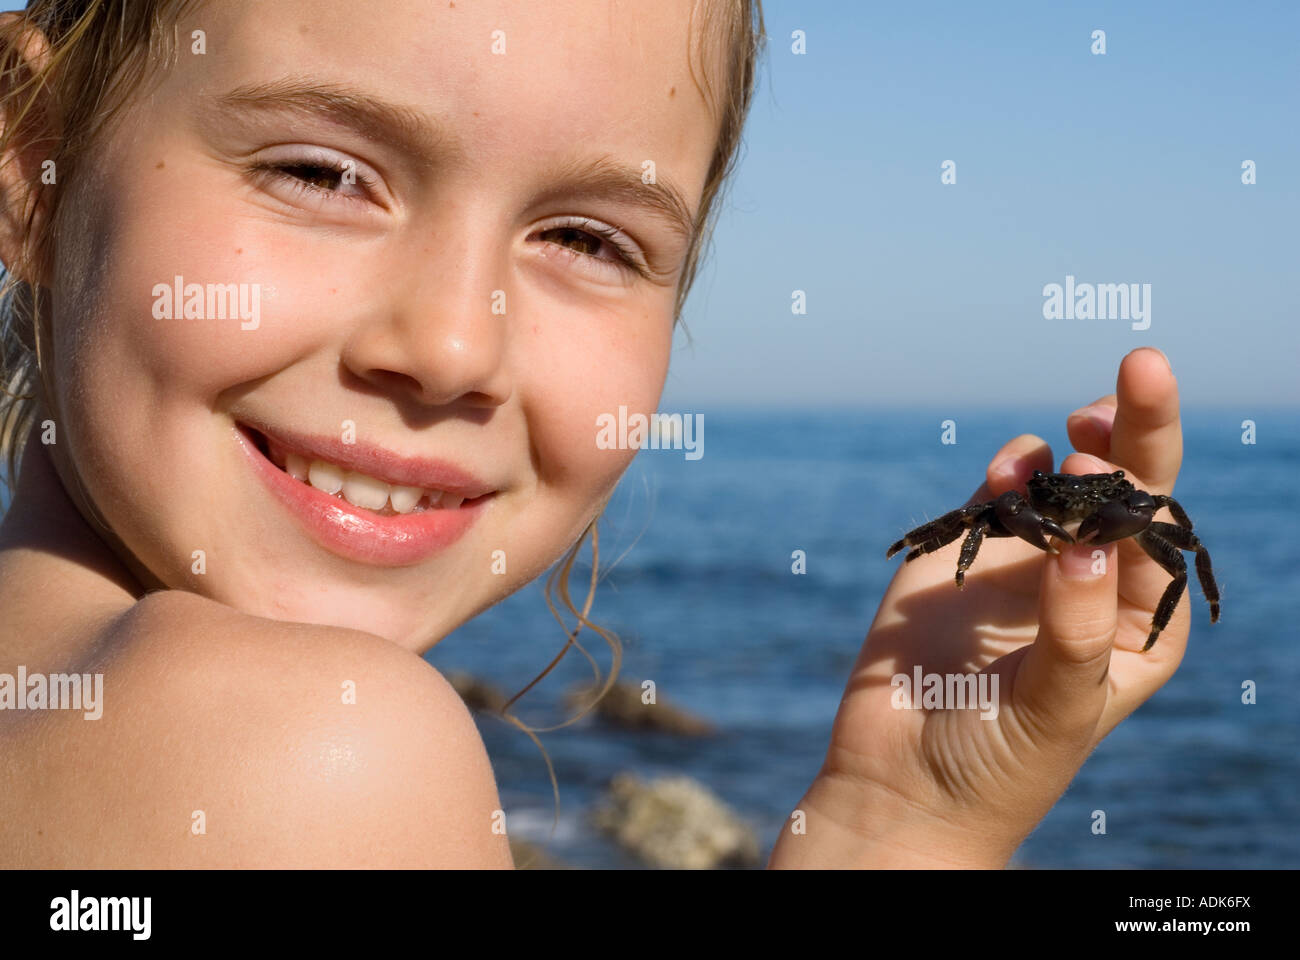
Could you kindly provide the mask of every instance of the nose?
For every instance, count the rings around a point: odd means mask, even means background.
[[[480,271],[468,269],[462,257],[449,257],[446,272],[430,270],[428,260],[405,274],[409,281],[381,281],[376,306],[381,313],[360,324],[346,342],[341,359],[347,369],[363,381],[396,398],[428,407],[461,404],[481,409],[503,405],[512,393],[510,374],[505,364],[507,317],[493,312],[493,279]],[[449,276],[459,276],[458,280],[444,282]]]

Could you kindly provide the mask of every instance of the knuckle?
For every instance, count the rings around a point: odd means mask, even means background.
[[[1077,667],[1096,665],[1104,667],[1108,663],[1110,651],[1116,637],[1117,627],[1114,616],[1081,613],[1066,623],[1057,625],[1052,631],[1052,639],[1061,659]]]

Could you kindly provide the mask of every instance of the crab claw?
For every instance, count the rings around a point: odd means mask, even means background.
[[[1008,491],[994,501],[995,512],[998,520],[1010,533],[1047,552],[1055,552],[1043,535],[1045,531],[1068,543],[1075,542],[1067,531],[1054,521],[1041,515],[1016,491]]]
[[[1148,528],[1155,511],[1155,502],[1145,491],[1134,491],[1123,501],[1109,501],[1100,505],[1095,513],[1085,519],[1078,529],[1078,541],[1082,543],[1089,542],[1099,545],[1130,537]]]

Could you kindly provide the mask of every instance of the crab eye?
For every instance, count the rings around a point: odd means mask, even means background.
[[[1032,476],[1034,479],[1045,477],[1045,474],[1041,471],[1037,469],[1033,471]]]
[[[1122,479],[1124,476],[1124,472],[1121,470],[1116,470],[1111,476],[1115,479]]]

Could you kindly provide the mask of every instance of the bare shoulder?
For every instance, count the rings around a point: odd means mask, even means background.
[[[491,766],[472,717],[449,683],[422,658],[377,636],[342,628],[281,622],[250,616],[193,594],[168,590],[147,596],[111,625],[110,646],[121,651],[106,662],[103,716],[99,722],[82,721],[75,755],[62,758],[64,790],[80,791],[79,813],[94,819],[94,836],[61,858],[76,866],[135,867],[512,867],[508,842],[497,829],[499,800]]]

